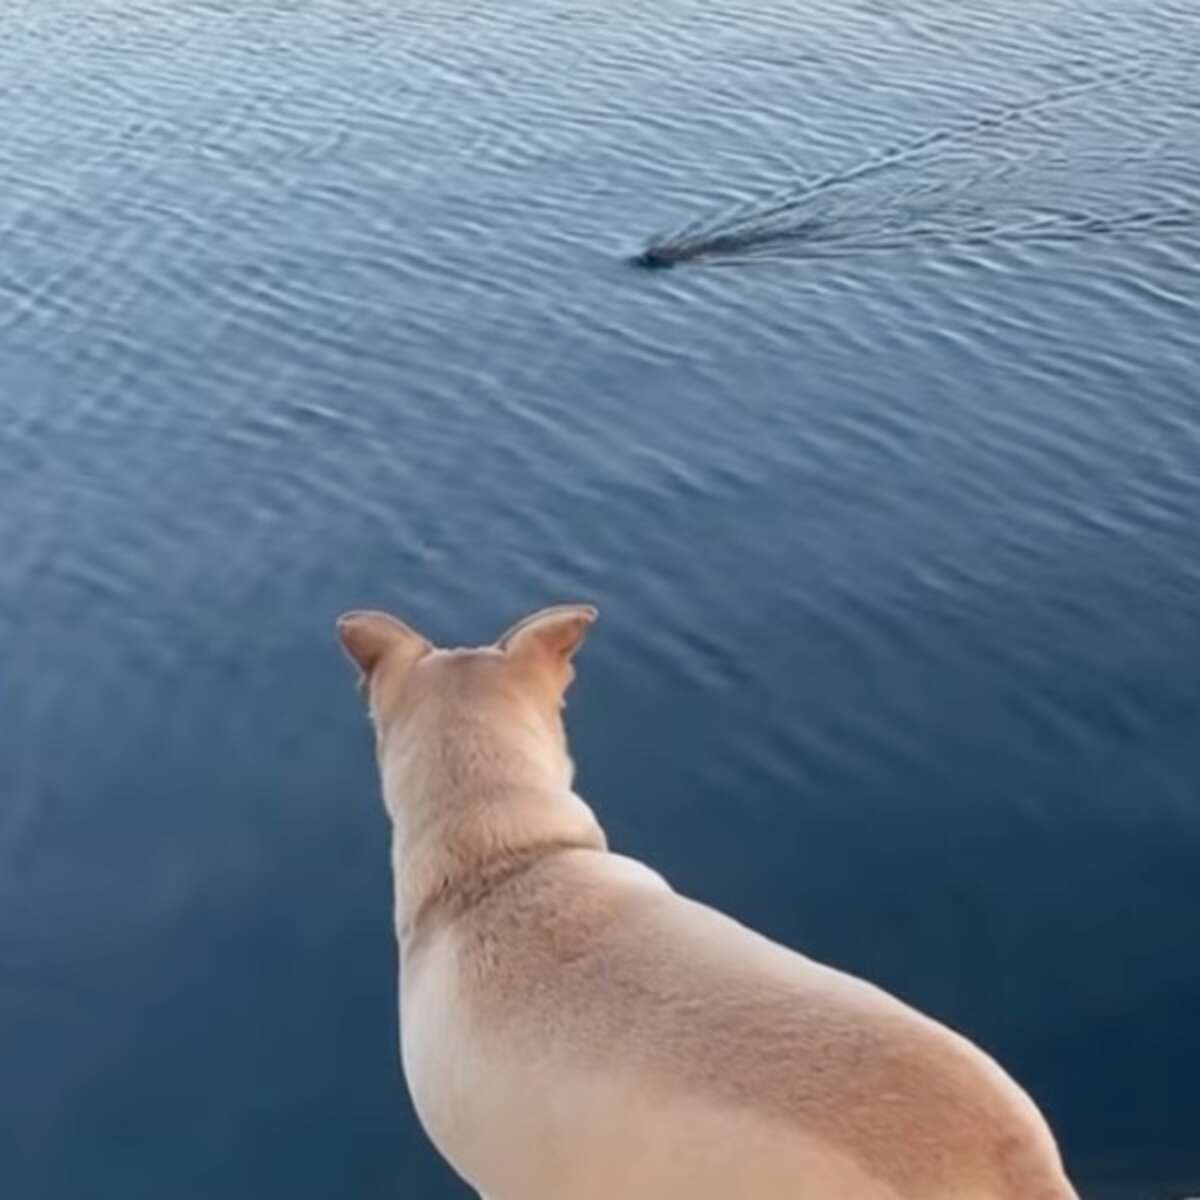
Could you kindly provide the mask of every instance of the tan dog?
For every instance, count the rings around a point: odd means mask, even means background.
[[[338,623],[342,642],[362,673],[376,730],[384,798],[394,826],[395,917],[401,956],[402,1050],[407,1080],[424,1129],[461,1176],[489,1200],[1043,1200],[1076,1200],[1051,1134],[1033,1103],[989,1057],[959,1036],[874,987],[774,944],[712,909],[678,895],[651,869],[611,852],[590,809],[574,792],[561,711],[574,654],[596,613],[590,606],[561,606],[529,616],[486,649],[437,650],[405,624],[383,613],[349,613]]]

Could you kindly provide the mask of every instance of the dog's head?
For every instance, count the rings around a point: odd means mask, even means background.
[[[359,670],[360,683],[381,743],[388,732],[420,710],[433,708],[482,717],[501,711],[514,712],[537,721],[542,729],[565,748],[561,713],[565,692],[575,674],[571,661],[598,611],[590,605],[560,605],[539,610],[513,625],[493,645],[467,649],[439,649],[404,622],[385,612],[357,611],[344,614],[337,623],[342,646]]]

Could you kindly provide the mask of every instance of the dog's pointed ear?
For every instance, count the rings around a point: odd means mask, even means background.
[[[410,665],[432,650],[432,644],[402,621],[384,612],[372,611],[353,611],[342,615],[337,621],[337,631],[343,649],[359,670],[361,679],[366,681],[385,658]]]
[[[551,606],[534,613],[513,625],[497,642],[497,647],[512,659],[559,669],[568,672],[570,661],[580,646],[588,629],[598,615],[595,606],[583,604]],[[571,677],[568,673],[564,680],[564,687]]]

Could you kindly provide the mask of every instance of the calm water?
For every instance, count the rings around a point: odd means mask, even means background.
[[[1089,1195],[1173,1196],[1200,1189],[1200,197],[1200,10],[1193,0],[896,0],[663,0],[475,0],[13,0],[0,42],[0,712],[0,1191],[16,1200],[461,1197],[414,1127],[397,1065],[385,829],[363,716],[331,629],[343,607],[387,605],[441,640],[486,640],[530,606],[569,597],[601,604],[569,714],[582,785],[619,846],[778,938],[873,978],[977,1037],[1044,1104]],[[783,221],[784,238],[665,272],[628,264],[651,234],[720,226]]]

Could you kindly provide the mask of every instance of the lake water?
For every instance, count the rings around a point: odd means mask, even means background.
[[[579,597],[601,606],[568,714],[582,788],[621,849],[649,859],[674,882],[794,946],[868,976],[971,1034],[1001,1058],[1047,1110],[1088,1198],[1178,1196],[1200,1188],[1200,62],[1200,9],[1193,0],[807,0],[522,0],[14,0],[0,42],[0,986],[0,1190],[13,1200],[247,1200],[463,1196],[412,1121],[397,1062],[386,837],[364,717],[331,629],[342,608],[385,605],[442,641],[484,641],[534,605]],[[629,263],[651,237],[693,227],[688,263],[651,272]]]

